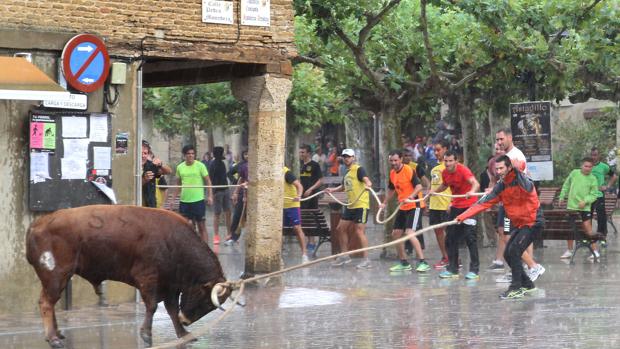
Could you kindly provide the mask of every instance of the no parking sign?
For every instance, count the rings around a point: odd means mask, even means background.
[[[63,50],[62,55],[62,64],[63,74],[68,83],[77,90],[84,92],[92,92],[100,88],[104,83],[107,78],[109,71],[109,56],[105,45],[101,39],[91,34],[80,34],[68,41]]]

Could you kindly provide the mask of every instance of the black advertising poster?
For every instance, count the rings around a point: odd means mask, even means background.
[[[510,104],[511,126],[514,145],[522,151],[526,157],[528,170],[529,174],[533,180],[553,180],[553,170],[551,136],[551,102],[525,102]]]

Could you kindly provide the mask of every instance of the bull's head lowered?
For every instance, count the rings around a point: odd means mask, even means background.
[[[183,325],[187,326],[203,317],[205,315],[213,310],[221,307],[221,306],[231,294],[231,289],[228,287],[224,287],[217,284],[226,281],[223,279],[222,279],[209,282],[205,284],[192,286],[182,293],[181,296],[179,319]]]

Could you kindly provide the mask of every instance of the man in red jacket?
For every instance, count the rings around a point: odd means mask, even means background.
[[[513,166],[509,156],[503,155],[496,159],[495,169],[500,179],[491,192],[483,197],[466,211],[456,217],[457,222],[461,222],[491,207],[499,202],[503,203],[506,215],[511,221],[512,234],[505,248],[504,257],[511,269],[512,275],[511,284],[507,291],[500,295],[500,299],[522,298],[524,294],[535,290],[534,284],[524,271],[521,262],[521,257],[526,248],[532,243],[535,231],[542,226],[542,214],[537,194],[533,182]]]

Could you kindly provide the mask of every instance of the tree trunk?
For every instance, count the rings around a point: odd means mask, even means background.
[[[287,108],[286,133],[285,140],[286,144],[285,151],[285,164],[297,177],[299,174],[299,152],[298,150],[300,145],[299,138],[299,133],[294,127],[293,119],[294,117],[291,112],[292,108]]]
[[[400,137],[401,133],[400,128],[399,112],[393,103],[386,101],[382,104],[382,109],[378,115],[380,122],[380,128],[379,161],[379,166],[381,173],[381,187],[385,193],[387,190],[388,176],[390,171],[390,167],[387,154],[392,150],[402,148]],[[392,240],[391,235],[393,224],[393,220],[388,222],[384,226],[384,241],[388,242]],[[391,214],[396,209],[396,205],[393,200],[385,209],[387,215]],[[373,187],[377,188],[379,183],[375,183]],[[383,255],[385,256],[388,252],[384,250]]]
[[[367,118],[364,116],[358,117],[349,115],[345,120],[345,127],[346,143],[347,147],[354,149],[358,156],[357,160],[360,166],[364,167],[369,177],[373,183],[378,183],[379,177],[375,170],[377,167],[375,162],[374,135],[374,123],[372,118]]]
[[[450,111],[461,124],[463,143],[463,163],[475,173],[480,169],[478,155],[478,142],[476,132],[476,125],[473,113],[474,109],[474,98],[470,96],[465,96],[458,94],[453,94],[448,99]]]

